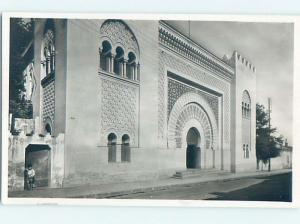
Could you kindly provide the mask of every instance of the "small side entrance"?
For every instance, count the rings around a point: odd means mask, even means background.
[[[189,169],[201,168],[201,154],[200,143],[201,139],[200,138],[200,134],[198,130],[194,127],[190,128],[187,134],[186,140],[187,140],[186,159],[186,167]]]
[[[25,152],[25,170],[30,164],[35,171],[35,183],[36,187],[48,187],[50,182],[51,162],[50,152],[51,148],[48,146],[50,145],[38,144],[30,144],[26,147]]]

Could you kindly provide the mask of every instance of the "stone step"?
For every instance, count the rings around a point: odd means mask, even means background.
[[[185,169],[187,170],[177,171],[173,176],[173,178],[181,179],[188,178],[198,177],[213,176],[220,175],[228,173],[228,172],[222,170],[212,169]]]

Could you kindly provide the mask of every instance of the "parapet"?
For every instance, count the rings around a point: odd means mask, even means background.
[[[232,58],[235,57],[236,61],[240,62],[242,64],[249,69],[254,73],[256,72],[256,69],[254,65],[246,58],[236,51],[234,51]]]

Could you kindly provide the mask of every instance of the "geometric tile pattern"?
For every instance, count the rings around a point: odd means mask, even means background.
[[[45,86],[43,88],[43,103],[42,107],[43,119],[43,125],[45,128],[47,118],[51,120],[53,125],[54,118],[55,102],[55,80],[53,80]]]
[[[107,136],[111,133],[115,133],[118,138],[118,143],[124,134],[130,135],[130,144],[133,145],[136,143],[137,134],[138,132],[137,128],[138,116],[138,91],[139,87],[133,84],[126,84],[118,80],[110,80],[107,78],[102,78],[101,95],[101,131],[102,139],[104,142],[107,140]]]

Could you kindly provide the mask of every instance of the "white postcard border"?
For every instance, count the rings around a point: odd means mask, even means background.
[[[1,198],[3,203],[8,204],[42,204],[51,205],[55,204],[64,205],[90,205],[113,206],[152,206],[185,207],[230,207],[291,208],[300,207],[300,154],[298,150],[300,142],[300,121],[299,117],[300,111],[300,79],[299,75],[300,69],[300,16],[289,16],[269,15],[265,16],[259,15],[253,15],[249,16],[243,15],[217,15],[195,14],[135,14],[125,13],[119,14],[71,13],[54,13],[4,12],[2,15],[2,175]],[[139,200],[135,199],[78,199],[56,198],[8,198],[8,153],[6,149],[8,148],[8,111],[9,99],[8,95],[9,91],[9,80],[8,76],[9,72],[9,19],[12,17],[35,18],[55,18],[78,19],[106,19],[110,18],[123,19],[146,20],[190,20],[213,21],[252,22],[268,22],[272,23],[277,22],[290,23],[294,23],[294,88],[293,111],[293,171],[292,202],[267,202],[261,201],[257,202],[249,201],[216,201],[194,200],[151,200],[143,199]]]

